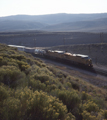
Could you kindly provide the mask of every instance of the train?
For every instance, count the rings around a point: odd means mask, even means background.
[[[62,61],[68,63],[69,63],[80,66],[84,66],[92,68],[93,67],[92,60],[88,55],[77,54],[73,54],[66,51],[52,50],[45,49],[43,50],[44,49],[39,49],[31,48],[23,46],[11,45],[7,45],[11,47],[16,47],[18,50],[26,52],[32,54],[32,55],[41,57],[50,58],[54,60]]]
[[[73,54],[65,51],[51,50],[45,50],[45,53],[43,54],[46,58],[47,57],[57,60],[62,61],[67,63],[71,63],[75,65],[82,66],[93,67],[92,60],[88,55],[77,54]]]
[[[41,56],[46,58],[50,58],[54,60],[61,61],[68,63],[74,64],[75,65],[82,66],[91,67],[92,68],[93,67],[92,60],[88,55],[77,54],[73,54],[66,51],[53,50],[49,50],[45,49],[46,50],[35,49],[35,53],[33,53],[37,56]]]

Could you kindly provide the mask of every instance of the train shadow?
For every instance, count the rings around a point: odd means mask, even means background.
[[[88,71],[95,74],[96,76],[97,74],[96,70],[92,67],[84,65],[85,64],[80,64],[74,63],[67,61],[57,61],[62,63],[70,66],[76,68],[83,70]]]
[[[60,59],[56,59],[52,57],[45,56],[41,55],[43,56],[39,55],[35,55],[35,57],[47,59],[52,61],[55,62],[59,63],[70,66],[71,67],[77,68],[83,70],[93,73],[96,77],[97,73],[96,70],[92,67],[81,64],[74,63],[70,61]]]

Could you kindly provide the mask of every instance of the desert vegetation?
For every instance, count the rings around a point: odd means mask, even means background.
[[[51,120],[49,119],[56,120],[103,120],[107,119],[107,92],[105,89],[97,87],[85,81],[84,81],[80,78],[78,78],[71,76],[67,73],[57,69],[55,67],[49,66],[45,64],[39,59],[34,58],[29,54],[22,52],[20,52],[15,48],[8,47],[7,45],[0,44],[0,119],[3,120],[14,120],[12,119],[19,120]]]

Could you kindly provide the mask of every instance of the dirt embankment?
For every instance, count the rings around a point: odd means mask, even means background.
[[[60,50],[67,51],[72,53],[81,54],[88,55],[92,58],[93,62],[93,63],[98,64],[106,65],[107,67],[107,43],[105,44],[92,44],[84,45],[86,44],[82,45],[71,45],[61,46],[53,47],[50,49],[56,50]]]
[[[0,43],[11,44],[15,45],[19,45],[19,46],[21,45],[29,47],[48,47],[61,45],[65,45],[80,44],[101,43],[101,40],[103,40],[103,42],[107,43],[107,33],[104,33],[101,37],[101,34],[99,33],[93,33],[77,32],[35,32],[31,31],[33,32],[27,31],[29,32],[25,31],[27,32],[21,32],[5,33],[0,33]]]

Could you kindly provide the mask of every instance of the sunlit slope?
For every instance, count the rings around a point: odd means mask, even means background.
[[[50,66],[48,66],[41,61],[40,59],[36,59],[34,58],[29,54],[27,54],[23,52],[19,52],[16,48],[12,48],[5,45],[0,44],[0,116],[1,120],[10,120],[14,119],[19,120],[24,119],[37,120],[35,119],[42,120],[76,120],[91,119],[98,120],[104,118],[102,119],[107,119],[107,115],[106,117],[107,111],[105,110],[107,107],[106,101],[107,99],[107,94],[106,87],[105,85],[105,89],[96,87],[93,85],[89,83],[82,80],[82,79],[71,76],[67,73],[59,70],[54,67]]]

